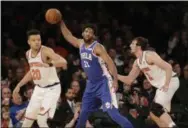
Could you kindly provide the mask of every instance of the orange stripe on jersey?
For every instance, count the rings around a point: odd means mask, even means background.
[[[33,62],[29,63],[30,67],[43,67],[43,64],[39,62]]]
[[[150,81],[154,80],[152,76],[147,72],[150,71],[150,68],[148,67],[144,68],[141,69],[149,79]]]

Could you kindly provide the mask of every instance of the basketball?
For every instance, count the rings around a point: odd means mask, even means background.
[[[61,21],[62,17],[61,13],[58,9],[52,8],[53,9],[48,9],[45,15],[45,18],[48,23],[52,24],[56,24]]]

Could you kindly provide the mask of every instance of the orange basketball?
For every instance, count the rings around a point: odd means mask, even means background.
[[[50,8],[52,9],[48,9],[45,15],[45,18],[48,23],[52,24],[56,24],[61,21],[62,17],[61,12],[58,10],[54,8]]]

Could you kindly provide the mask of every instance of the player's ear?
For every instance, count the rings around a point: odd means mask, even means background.
[[[84,36],[84,32],[82,32],[82,38]]]

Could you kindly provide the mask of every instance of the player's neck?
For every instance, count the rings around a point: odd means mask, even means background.
[[[138,58],[142,57],[143,53],[143,51],[139,51],[135,53],[135,56]]]
[[[92,40],[86,43],[85,41],[85,45],[86,47],[91,45],[94,41],[95,40]]]
[[[40,52],[40,47],[39,49],[31,49],[32,53],[34,54],[38,54],[39,50]]]

